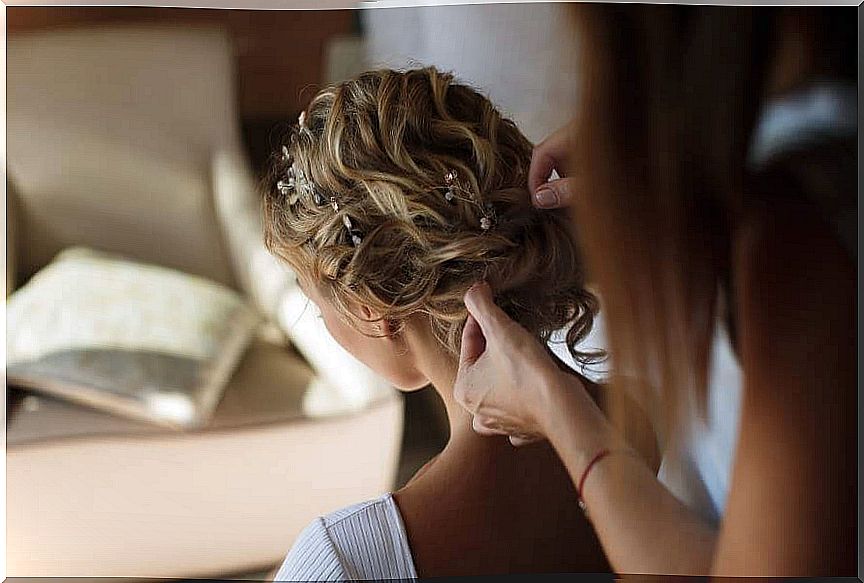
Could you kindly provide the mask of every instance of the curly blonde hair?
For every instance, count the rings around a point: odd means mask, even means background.
[[[545,342],[555,331],[567,328],[566,343],[572,356],[583,364],[603,358],[599,352],[579,352],[575,346],[590,332],[599,303],[585,287],[584,274],[568,215],[560,211],[537,211],[531,204],[526,181],[533,147],[512,121],[503,117],[486,97],[431,67],[411,71],[375,70],[318,92],[302,115],[303,123],[293,128],[282,151],[275,154],[264,198],[266,244],[269,251],[315,282],[349,322],[351,301],[375,309],[397,334],[411,317],[426,315],[436,338],[451,354],[458,354],[467,311],[462,298],[472,284],[484,277],[494,291],[496,302],[508,315]],[[447,201],[445,175],[455,169],[465,195]],[[289,191],[283,185],[299,174],[315,192]],[[343,221],[346,214],[363,241],[354,242]],[[488,207],[493,209],[494,222],[487,231],[480,225]],[[330,204],[338,201],[338,213]]]

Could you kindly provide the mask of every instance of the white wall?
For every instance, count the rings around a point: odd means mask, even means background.
[[[499,4],[380,9],[364,10],[363,17],[367,40],[367,58],[370,66],[401,68],[432,65],[455,73],[458,79],[480,90],[517,123],[529,139],[536,142],[568,120],[575,110],[577,95],[576,44],[567,8],[561,4]]]

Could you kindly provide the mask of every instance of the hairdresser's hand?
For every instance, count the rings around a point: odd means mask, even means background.
[[[574,159],[576,125],[574,121],[557,130],[534,148],[529,173],[529,188],[534,206],[541,208],[555,208],[566,207],[570,205],[576,190],[574,174]],[[549,181],[553,169],[560,178]]]
[[[454,391],[456,400],[474,416],[473,422],[474,430],[483,435],[508,435],[514,446],[544,439],[543,421],[547,410],[547,390],[560,390],[561,385],[579,384],[577,379],[561,372],[538,340],[506,315],[494,302],[491,290],[486,283],[478,283],[464,295],[469,314],[463,334],[459,366]]]

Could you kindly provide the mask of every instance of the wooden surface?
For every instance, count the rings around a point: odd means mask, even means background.
[[[158,23],[180,25],[223,25],[230,31],[234,40],[238,69],[238,95],[240,114],[247,119],[277,119],[297,112],[323,80],[327,43],[332,36],[352,33],[356,29],[357,12],[353,10],[312,11],[308,10],[248,10],[130,7],[7,7],[7,35],[11,37],[31,31],[62,27],[99,26],[146,23]]]

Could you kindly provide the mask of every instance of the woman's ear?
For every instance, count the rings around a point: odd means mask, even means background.
[[[352,306],[352,311],[359,320],[362,329],[372,336],[391,338],[395,327],[390,320],[384,318],[382,314],[366,305],[360,304],[356,304]]]

